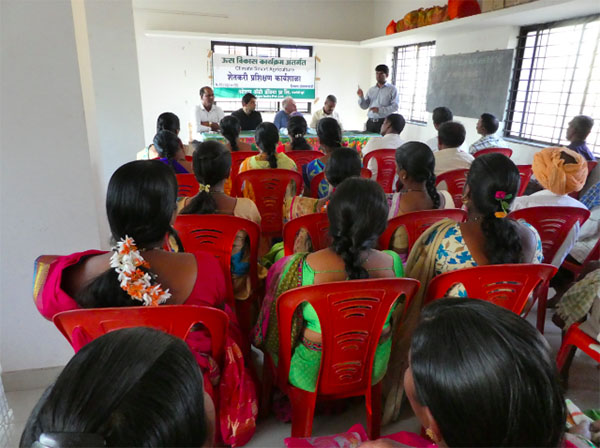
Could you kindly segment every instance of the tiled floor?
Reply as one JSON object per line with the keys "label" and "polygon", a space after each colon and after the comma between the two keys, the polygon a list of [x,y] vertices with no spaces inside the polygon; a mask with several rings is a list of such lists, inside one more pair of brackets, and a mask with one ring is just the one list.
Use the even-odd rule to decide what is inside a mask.
{"label": "tiled floor", "polygon": [[[566,397],[572,399],[581,409],[600,408],[600,371],[592,359],[578,351],[571,367],[570,374],[569,388],[566,392]],[[335,415],[317,415],[314,422],[313,435],[320,435],[333,434],[345,431],[355,423],[361,423],[366,427],[364,404],[356,403],[342,413]],[[32,389],[19,391],[6,391],[7,399],[14,412],[13,437],[9,446],[18,446],[18,441],[28,416],[44,389]],[[258,424],[256,434],[246,447],[283,447],[283,439],[290,436],[291,425],[279,422],[272,416]],[[419,431],[420,426],[407,405],[399,421],[382,428],[382,434],[388,434],[403,430],[415,432]],[[555,355],[560,345],[560,330],[547,318],[545,334]],[[528,318],[530,322],[535,323],[535,308]],[[549,311],[548,316],[553,315]]]}

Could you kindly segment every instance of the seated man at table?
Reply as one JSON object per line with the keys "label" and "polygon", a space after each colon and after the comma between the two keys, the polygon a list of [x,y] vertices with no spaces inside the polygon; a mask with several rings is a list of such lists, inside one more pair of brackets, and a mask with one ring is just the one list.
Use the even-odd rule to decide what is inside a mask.
{"label": "seated man at table", "polygon": [[[382,137],[376,137],[370,138],[361,151],[363,158],[370,152],[379,149],[396,149],[404,144],[405,142],[400,136],[405,126],[405,118],[400,114],[394,113],[385,118],[381,128],[381,133]],[[377,165],[375,159],[370,159],[368,166],[372,173],[372,179],[377,180]]]}
{"label": "seated man at table", "polygon": [[242,108],[232,113],[231,115],[236,117],[240,121],[241,129],[242,131],[255,130],[262,121],[262,117],[260,112],[256,111],[256,97],[251,93],[246,93],[242,98]]}
{"label": "seated man at table", "polygon": [[586,138],[590,133],[594,123],[593,119],[590,116],[580,115],[573,118],[569,123],[566,137],[570,142],[568,148],[583,156],[587,161],[591,161],[595,160],[594,156],[586,144]]}
{"label": "seated man at table", "polygon": [[281,104],[282,108],[275,116],[274,123],[278,130],[282,128],[287,128],[288,121],[290,117],[293,113],[297,111],[296,103],[292,97],[287,97],[283,99]]}
{"label": "seated man at table", "polygon": [[434,174],[437,176],[445,172],[458,169],[469,169],[471,164],[475,160],[473,156],[460,149],[460,147],[464,142],[466,135],[466,131],[463,125],[458,122],[450,121],[442,124],[438,130],[438,144],[439,150],[434,153],[435,161],[435,167]]}
{"label": "seated man at table", "polygon": [[507,148],[506,142],[501,138],[495,135],[499,127],[499,120],[494,115],[487,113],[483,113],[478,120],[476,127],[477,132],[481,135],[481,138],[472,144],[469,149],[469,153],[473,155],[482,149],[491,148]]}
{"label": "seated man at table", "polygon": [[213,89],[209,86],[205,86],[200,89],[199,95],[200,94],[201,103],[195,106],[194,115],[192,120],[193,128],[193,134],[196,139],[201,139],[200,133],[213,131],[216,132],[220,130],[219,125],[220,120],[224,117],[224,113],[222,109],[215,104],[215,98]]}
{"label": "seated man at table", "polygon": [[[444,123],[453,120],[453,113],[449,108],[445,107],[437,107],[433,110],[432,117],[432,121],[436,132],[438,131],[440,126]],[[433,137],[425,142],[430,148],[434,154],[438,149],[438,136]]]}
{"label": "seated man at table", "polygon": [[334,110],[337,104],[337,98],[333,95],[328,95],[324,103],[323,107],[319,109],[313,113],[310,125],[311,128],[316,129],[319,121],[321,118],[328,117],[333,118],[338,121],[338,122],[343,131],[343,127],[339,117],[338,113]]}

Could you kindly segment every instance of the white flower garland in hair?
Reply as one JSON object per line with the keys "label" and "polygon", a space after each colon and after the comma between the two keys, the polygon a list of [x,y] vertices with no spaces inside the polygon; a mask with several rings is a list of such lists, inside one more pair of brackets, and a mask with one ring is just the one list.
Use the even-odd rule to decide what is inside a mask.
{"label": "white flower garland in hair", "polygon": [[127,292],[132,299],[141,301],[146,306],[156,306],[164,302],[171,297],[169,290],[163,291],[160,284],[152,285],[152,278],[148,273],[141,270],[140,267],[144,267],[150,270],[150,265],[141,255],[135,244],[135,240],[127,235],[112,248],[114,252],[110,259],[110,265],[117,273],[121,288]]}

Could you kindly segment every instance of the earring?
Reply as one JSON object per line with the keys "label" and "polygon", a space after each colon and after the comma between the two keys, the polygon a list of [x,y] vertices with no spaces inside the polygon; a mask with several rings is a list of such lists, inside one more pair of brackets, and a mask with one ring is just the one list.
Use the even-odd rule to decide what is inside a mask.
{"label": "earring", "polygon": [[437,438],[435,434],[431,428],[427,428],[425,432],[428,438],[432,440],[435,444],[437,444],[439,443],[439,439],[438,441]]}
{"label": "earring", "polygon": [[464,205],[468,204],[469,200],[467,198],[463,197],[462,197],[461,201]]}

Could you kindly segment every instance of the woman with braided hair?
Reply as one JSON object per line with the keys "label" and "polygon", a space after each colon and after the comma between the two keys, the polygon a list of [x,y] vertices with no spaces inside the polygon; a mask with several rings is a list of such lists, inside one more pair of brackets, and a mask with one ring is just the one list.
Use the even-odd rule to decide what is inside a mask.
{"label": "woman with braided hair", "polygon": [[[283,292],[295,287],[339,281],[371,278],[402,277],[404,273],[401,260],[393,251],[380,251],[375,249],[379,237],[387,225],[388,206],[383,189],[375,181],[353,177],[343,181],[332,195],[327,210],[330,225],[331,247],[315,252],[295,254],[281,259],[271,267],[267,281],[267,292],[254,333],[254,344],[269,353],[276,363],[279,345],[276,312],[276,300]],[[309,304],[302,304],[303,333],[292,357],[289,381],[295,386],[308,391],[315,391],[321,356],[321,328],[315,309]],[[390,353],[390,314],[384,328],[376,353],[373,370],[373,383],[378,382],[385,373]]]}
{"label": "woman with braided hair", "polygon": [[[543,258],[541,240],[536,230],[527,223],[515,221],[506,217],[519,188],[520,179],[517,167],[509,158],[501,154],[494,153],[477,157],[470,167],[463,194],[463,201],[468,213],[467,222],[461,223],[446,219],[434,224],[423,233],[415,243],[409,255],[406,265],[407,276],[419,280],[421,284],[418,294],[414,297],[406,314],[405,321],[394,336],[391,364],[384,385],[386,400],[383,421],[397,418],[402,397],[402,376],[406,367],[410,330],[418,320],[424,294],[432,278],[437,275],[454,270],[483,265],[515,263],[541,263]],[[466,292],[460,284],[448,291],[449,296],[466,297]]]}
{"label": "woman with braided hair", "polygon": [[[396,149],[396,157],[397,172],[400,184],[397,193],[388,194],[388,201],[390,206],[389,219],[411,212],[435,209],[454,208],[454,203],[451,195],[445,190],[437,190],[435,186],[436,178],[434,173],[435,165],[435,159],[432,151],[425,143],[413,141],[404,144]],[[404,227],[400,227],[395,233],[391,241],[391,248],[400,255],[405,262],[408,250],[408,237]]]}

